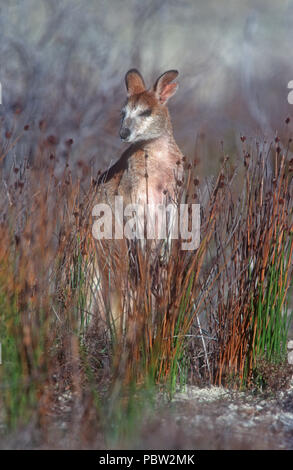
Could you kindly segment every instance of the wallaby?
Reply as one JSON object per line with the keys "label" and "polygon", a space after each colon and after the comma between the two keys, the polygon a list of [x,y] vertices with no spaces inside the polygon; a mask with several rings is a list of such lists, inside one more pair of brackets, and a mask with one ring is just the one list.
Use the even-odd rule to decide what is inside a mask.
{"label": "wallaby", "polygon": [[178,87],[177,83],[173,82],[179,73],[175,70],[167,71],[159,77],[152,88],[147,90],[141,75],[136,69],[130,69],[125,76],[127,92],[127,100],[121,111],[122,118],[120,132],[121,141],[131,144],[116,163],[101,176],[102,189],[108,201],[112,202],[114,195],[122,195],[126,202],[157,204],[161,203],[167,193],[172,197],[176,183],[176,178],[181,178],[181,160],[183,156],[175,141],[168,109],[166,105],[169,98],[174,95]]}
{"label": "wallaby", "polygon": [[[122,196],[124,205],[131,203],[139,204],[143,206],[147,204],[154,205],[165,203],[174,197],[176,185],[182,176],[182,154],[175,141],[168,109],[166,105],[170,97],[174,95],[178,87],[174,81],[178,75],[177,70],[170,70],[162,74],[156,81],[153,87],[147,90],[143,78],[137,69],[131,69],[126,73],[125,80],[127,92],[127,99],[121,111],[121,121],[120,136],[123,142],[130,143],[130,145],[117,162],[100,176],[98,183],[98,195],[97,202],[104,202],[114,207],[115,196]],[[111,310],[117,310],[113,315],[117,317],[117,311],[122,309],[116,306],[119,299],[112,300],[116,296],[112,291]],[[101,266],[97,270],[100,276]],[[114,244],[114,239],[109,241]]]}

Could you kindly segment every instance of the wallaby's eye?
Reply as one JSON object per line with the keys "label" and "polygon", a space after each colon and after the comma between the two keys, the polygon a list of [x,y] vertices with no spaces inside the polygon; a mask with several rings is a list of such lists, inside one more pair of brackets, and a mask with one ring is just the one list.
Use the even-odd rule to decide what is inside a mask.
{"label": "wallaby's eye", "polygon": [[138,115],[141,117],[146,117],[150,116],[152,112],[151,109],[147,109],[143,111]]}

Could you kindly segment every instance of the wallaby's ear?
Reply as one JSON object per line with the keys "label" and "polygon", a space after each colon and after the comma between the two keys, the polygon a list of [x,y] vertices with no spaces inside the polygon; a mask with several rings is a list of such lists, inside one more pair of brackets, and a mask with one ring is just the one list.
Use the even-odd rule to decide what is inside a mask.
{"label": "wallaby's ear", "polygon": [[157,80],[154,86],[154,90],[158,99],[159,99],[162,104],[165,104],[171,96],[173,96],[177,90],[178,86],[178,84],[176,83],[172,83],[178,75],[178,71],[176,70],[171,70],[162,74]]}
{"label": "wallaby's ear", "polygon": [[126,73],[125,77],[125,80],[128,96],[141,93],[146,90],[145,85],[143,78],[140,73],[137,69],[131,69]]}

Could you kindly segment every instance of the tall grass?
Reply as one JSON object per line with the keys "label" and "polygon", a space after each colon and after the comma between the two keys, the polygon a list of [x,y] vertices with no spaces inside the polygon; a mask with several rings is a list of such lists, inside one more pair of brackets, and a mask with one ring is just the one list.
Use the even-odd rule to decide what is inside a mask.
{"label": "tall grass", "polygon": [[[96,177],[88,167],[75,167],[70,164],[70,142],[67,146],[65,160],[58,157],[53,137],[43,135],[31,161],[23,159],[20,165],[13,163],[8,171],[3,169],[1,190],[0,301],[1,314],[0,323],[3,363],[0,367],[0,400],[7,431],[32,421],[46,439],[57,411],[62,414],[58,400],[64,391],[70,390],[71,424],[76,440],[85,446],[99,438],[108,442],[121,442],[123,436],[136,433],[145,403],[154,408],[157,390],[166,391],[171,399],[177,387],[193,381],[200,384],[249,385],[259,360],[265,357],[268,362],[284,361],[290,314],[288,294],[292,279],[292,164],[286,151],[276,142],[269,147],[247,143],[244,138],[238,164],[233,166],[228,157],[224,159],[217,178],[199,182],[196,166],[184,160],[185,176],[180,186],[187,202],[201,204],[201,238],[199,248],[191,252],[180,250],[180,241],[173,240],[168,248],[163,241],[156,251],[148,244],[143,248],[137,242],[98,243],[91,236],[91,212],[97,197]],[[109,301],[114,290],[124,318],[119,325],[113,321],[115,305]],[[97,278],[96,261],[101,275]],[[5,149],[11,144],[4,142],[4,155]]]}
{"label": "tall grass", "polygon": [[217,287],[217,320],[221,326],[218,330],[219,336],[219,365],[216,375],[216,383],[222,383],[224,374],[237,375],[241,383],[248,383],[259,356],[265,355],[270,361],[284,357],[290,315],[288,311],[288,290],[292,277],[292,176],[284,154],[280,156],[280,147],[276,150],[271,146],[266,150],[260,150],[258,145],[250,151],[245,144],[243,149],[244,177],[245,182],[241,196],[236,203],[229,195],[229,207],[225,214],[226,230],[222,231],[222,227],[216,228],[216,244],[220,254],[220,258],[225,259],[225,269]]}

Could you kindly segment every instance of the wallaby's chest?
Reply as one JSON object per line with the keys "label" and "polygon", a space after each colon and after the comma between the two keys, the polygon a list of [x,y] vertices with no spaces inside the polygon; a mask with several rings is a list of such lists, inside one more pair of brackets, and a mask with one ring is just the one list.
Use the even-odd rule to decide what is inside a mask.
{"label": "wallaby's chest", "polygon": [[166,198],[166,194],[173,195],[178,175],[178,161],[181,155],[174,155],[166,149],[160,150],[150,150],[140,151],[133,155],[129,158],[127,168],[122,177],[119,186],[122,188],[127,188],[127,194],[132,202],[139,203],[158,204],[163,202]]}

